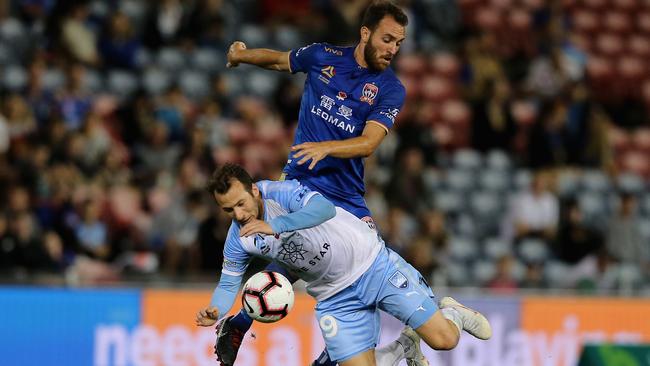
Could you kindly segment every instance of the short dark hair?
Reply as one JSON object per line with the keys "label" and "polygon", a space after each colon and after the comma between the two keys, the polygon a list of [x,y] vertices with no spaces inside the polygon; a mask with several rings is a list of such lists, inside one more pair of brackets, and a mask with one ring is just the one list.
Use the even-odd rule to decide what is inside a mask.
{"label": "short dark hair", "polygon": [[252,178],[246,170],[242,166],[232,163],[227,163],[219,168],[213,173],[206,186],[206,188],[210,194],[225,194],[231,187],[233,179],[239,181],[249,193],[252,192],[252,186],[253,182]]}
{"label": "short dark hair", "polygon": [[370,29],[371,31],[375,29],[382,19],[386,16],[390,16],[399,24],[405,27],[408,23],[408,18],[404,11],[393,3],[388,1],[379,1],[377,2],[373,2],[366,10],[363,16],[361,25]]}

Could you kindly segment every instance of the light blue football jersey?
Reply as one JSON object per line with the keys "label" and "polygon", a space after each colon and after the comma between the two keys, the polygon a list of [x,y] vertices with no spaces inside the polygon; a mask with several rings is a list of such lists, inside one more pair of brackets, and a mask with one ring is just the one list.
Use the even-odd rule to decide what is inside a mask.
{"label": "light blue football jersey", "polygon": [[[272,235],[257,235],[246,237],[240,237],[240,225],[236,220],[232,221],[224,247],[224,257],[222,273],[234,276],[242,276],[253,256],[259,256],[278,261],[294,272],[297,276],[307,282],[307,292],[320,301],[344,289],[357,279],[370,267],[378,253],[384,247],[384,243],[375,230],[366,223],[340,207],[336,207],[336,216],[315,227]],[[288,181],[261,181],[256,183],[262,195],[264,208],[264,221],[268,222],[274,218],[299,210],[317,193],[295,180]]]}

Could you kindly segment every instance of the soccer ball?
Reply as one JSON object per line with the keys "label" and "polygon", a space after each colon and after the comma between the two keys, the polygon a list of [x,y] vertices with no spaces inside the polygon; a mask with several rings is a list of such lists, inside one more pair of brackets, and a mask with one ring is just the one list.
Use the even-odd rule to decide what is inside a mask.
{"label": "soccer ball", "polygon": [[255,320],[266,323],[275,322],[285,317],[292,308],[294,303],[294,292],[291,284],[285,276],[276,272],[266,271],[262,271],[251,277],[244,285],[242,296],[242,305],[249,316]]}

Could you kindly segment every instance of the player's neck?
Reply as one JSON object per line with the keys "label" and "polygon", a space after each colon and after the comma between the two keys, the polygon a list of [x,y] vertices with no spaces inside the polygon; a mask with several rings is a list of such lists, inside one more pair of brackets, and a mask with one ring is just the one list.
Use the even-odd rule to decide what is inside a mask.
{"label": "player's neck", "polygon": [[260,199],[258,203],[258,213],[259,211],[258,217],[259,215],[258,220],[264,220],[265,218],[264,206],[264,202],[262,198],[260,196]]}
{"label": "player's neck", "polygon": [[368,65],[365,60],[363,47],[360,42],[355,48],[354,53],[354,57],[358,65],[362,67],[367,69]]}

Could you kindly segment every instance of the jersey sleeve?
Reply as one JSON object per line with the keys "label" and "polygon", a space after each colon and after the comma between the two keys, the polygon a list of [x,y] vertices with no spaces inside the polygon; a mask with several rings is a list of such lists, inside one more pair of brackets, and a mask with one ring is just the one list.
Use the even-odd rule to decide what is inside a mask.
{"label": "jersey sleeve", "polygon": [[390,130],[394,124],[395,120],[401,109],[404,103],[405,97],[405,89],[401,84],[397,83],[379,98],[377,105],[372,109],[366,121],[374,121],[380,124],[388,130]]}
{"label": "jersey sleeve", "polygon": [[227,236],[224,247],[223,258],[222,273],[234,276],[239,276],[244,274],[251,259],[251,254],[245,250],[241,241],[239,233],[239,226],[232,224],[228,233]]}
{"label": "jersey sleeve", "polygon": [[291,49],[289,57],[290,65],[290,71],[293,73],[302,72],[307,73],[310,67],[318,62],[320,52],[319,52],[322,48],[322,43],[313,43],[313,44],[305,46],[301,48],[292,50]]}
{"label": "jersey sleeve", "polygon": [[281,181],[262,181],[258,183],[258,185],[265,199],[271,199],[277,202],[290,213],[297,211],[304,207],[311,198],[316,195],[320,195],[320,193],[311,190],[294,179],[295,180]]}

